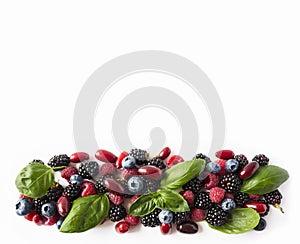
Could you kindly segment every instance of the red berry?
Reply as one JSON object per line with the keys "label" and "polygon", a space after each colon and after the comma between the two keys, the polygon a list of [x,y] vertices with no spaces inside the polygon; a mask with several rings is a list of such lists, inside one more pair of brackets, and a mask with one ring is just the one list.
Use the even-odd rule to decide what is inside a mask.
{"label": "red berry", "polygon": [[136,216],[130,215],[126,215],[124,219],[130,226],[134,226],[138,225],[140,218]]}
{"label": "red berry", "polygon": [[249,194],[249,198],[254,201],[258,201],[261,197],[261,195],[255,194]]}
{"label": "red berry", "polygon": [[223,199],[225,195],[225,190],[222,188],[218,187],[214,187],[210,189],[209,196],[212,202],[216,203],[220,203]]}
{"label": "red berry", "polygon": [[90,196],[88,195],[93,195],[97,194],[97,191],[95,187],[94,183],[88,181],[84,181],[81,185],[81,197]]}
{"label": "red berry", "polygon": [[215,154],[217,158],[225,160],[232,159],[233,159],[235,155],[233,151],[231,150],[219,150],[221,151],[217,151]]}
{"label": "red berry", "polygon": [[104,184],[107,189],[111,192],[113,192],[117,193],[122,194],[124,193],[124,189],[122,185],[117,181],[116,180],[111,178],[108,178],[104,180]]}
{"label": "red berry", "polygon": [[99,160],[103,162],[110,163],[116,163],[116,162],[118,158],[112,153],[106,150],[100,149],[95,153],[95,157]]}
{"label": "red berry", "polygon": [[204,188],[209,190],[210,189],[217,186],[219,182],[219,176],[216,174],[210,173],[209,172],[204,180]]}
{"label": "red berry", "polygon": [[177,155],[172,155],[167,161],[166,163],[167,167],[170,167],[178,163],[183,162],[184,162],[184,160],[181,156]]}
{"label": "red berry", "polygon": [[131,204],[140,197],[139,195],[136,195],[132,196],[129,200],[130,205]]}
{"label": "red berry", "polygon": [[221,159],[217,159],[215,162],[219,164],[221,168],[221,172],[220,170],[219,175],[224,175],[226,172],[226,166],[225,168],[226,164],[226,160]]}
{"label": "red berry", "polygon": [[180,193],[183,197],[190,205],[193,204],[195,198],[194,194],[191,190],[187,190],[185,191],[184,191]]}
{"label": "red berry", "polygon": [[125,157],[128,156],[128,153],[124,151],[119,155],[119,157],[117,159],[116,164],[116,168],[122,168],[122,162]]}
{"label": "red berry", "polygon": [[225,193],[224,199],[225,198],[234,199],[234,195],[230,193],[226,192]]}
{"label": "red berry", "polygon": [[100,166],[100,170],[99,171],[101,175],[111,175],[116,173],[117,171],[117,170],[114,164],[109,163],[105,163]]}
{"label": "red berry", "polygon": [[71,205],[69,200],[67,196],[62,196],[58,199],[57,204],[57,212],[63,217],[67,215],[70,209]]}
{"label": "red berry", "polygon": [[67,167],[61,171],[61,177],[65,179],[69,182],[71,176],[75,174],[78,174],[78,172],[77,168],[76,168],[72,166],[69,166]]}
{"label": "red berry", "polygon": [[129,230],[130,226],[129,223],[126,222],[126,221],[122,221],[120,222],[115,225],[115,229],[117,232],[123,234],[121,233],[125,233]]}
{"label": "red berry", "polygon": [[244,180],[245,179],[247,179],[254,175],[254,173],[258,170],[259,166],[259,162],[258,164],[256,161],[250,163],[245,166],[244,167],[239,173],[239,177]]}
{"label": "red berry", "polygon": [[151,178],[152,179],[157,180],[161,179],[162,175],[162,171],[158,168],[154,166],[148,165],[147,166],[143,166],[138,169],[138,173],[141,175],[142,175],[147,178]]}
{"label": "red berry", "polygon": [[267,211],[267,207],[265,203],[261,202],[251,201],[252,202],[247,202],[244,206],[244,207],[249,208],[251,208],[255,210],[260,214],[262,214],[266,212]]}
{"label": "red berry", "polygon": [[134,175],[138,175],[139,173],[137,168],[134,168],[130,169],[122,169],[121,174],[124,179],[127,180],[132,176]]}
{"label": "red berry", "polygon": [[163,160],[167,158],[170,154],[171,153],[171,149],[168,147],[164,147],[166,148],[163,148],[160,152],[157,157]]}
{"label": "red berry", "polygon": [[201,221],[205,219],[205,211],[201,209],[193,208],[192,208],[190,212],[190,219],[193,221],[197,222]]}
{"label": "red berry", "polygon": [[171,224],[167,224],[161,223],[160,226],[161,233],[165,235],[170,233],[172,228],[172,225]]}
{"label": "red berry", "polygon": [[30,213],[29,214],[24,216],[24,218],[30,221],[33,221],[33,217],[34,217],[36,213],[34,211],[30,211]]}
{"label": "red berry", "polygon": [[20,194],[19,198],[26,198],[31,201],[33,200],[33,198],[23,195],[25,194]]}
{"label": "red berry", "polygon": [[124,202],[124,198],[123,196],[116,193],[110,192],[108,196],[111,202],[116,205],[122,204]]}
{"label": "red berry", "polygon": [[89,159],[89,154],[88,154],[84,152],[75,152],[77,153],[73,153],[70,157],[70,162],[74,163],[78,163]]}
{"label": "red berry", "polygon": [[56,214],[54,216],[50,218],[46,218],[46,220],[44,224],[50,226],[54,225],[60,218],[60,215]]}
{"label": "red berry", "polygon": [[32,219],[33,222],[39,226],[43,225],[44,224],[44,220],[43,216],[39,214],[35,214]]}

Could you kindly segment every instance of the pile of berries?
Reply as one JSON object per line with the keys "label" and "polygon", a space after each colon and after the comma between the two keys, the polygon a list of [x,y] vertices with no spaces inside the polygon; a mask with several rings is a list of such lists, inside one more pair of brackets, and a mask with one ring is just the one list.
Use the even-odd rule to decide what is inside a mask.
{"label": "pile of berries", "polygon": [[[216,153],[216,157],[214,161],[202,153],[197,154],[193,159],[203,159],[205,163],[205,170],[198,176],[185,183],[178,191],[190,207],[190,211],[184,212],[173,212],[167,209],[155,208],[152,212],[140,217],[128,214],[128,207],[142,195],[158,191],[164,175],[164,171],[184,161],[180,155],[171,155],[171,149],[165,146],[158,155],[151,157],[147,151],[135,148],[127,152],[122,152],[117,156],[107,150],[99,149],[92,160],[89,154],[82,152],[77,152],[69,156],[65,154],[53,156],[47,164],[55,170],[55,183],[50,187],[45,195],[38,198],[31,198],[21,193],[16,205],[16,213],[28,220],[38,225],[56,225],[59,230],[64,220],[72,208],[72,204],[76,199],[97,194],[107,194],[110,204],[108,219],[115,223],[116,232],[123,233],[140,224],[146,227],[154,227],[159,226],[162,234],[169,234],[173,228],[182,233],[195,233],[199,230],[197,222],[205,220],[212,226],[221,226],[227,223],[228,215],[232,209],[239,207],[255,209],[261,217],[259,223],[254,229],[260,231],[266,227],[266,221],[264,217],[268,214],[271,205],[281,209],[279,205],[281,202],[282,196],[278,189],[272,192],[261,195],[250,195],[240,191],[243,181],[253,176],[259,167],[268,165],[269,159],[263,154],[256,155],[250,162],[243,154],[236,155],[230,150],[223,150]],[[44,164],[42,160],[34,160],[29,164],[34,163]]]}

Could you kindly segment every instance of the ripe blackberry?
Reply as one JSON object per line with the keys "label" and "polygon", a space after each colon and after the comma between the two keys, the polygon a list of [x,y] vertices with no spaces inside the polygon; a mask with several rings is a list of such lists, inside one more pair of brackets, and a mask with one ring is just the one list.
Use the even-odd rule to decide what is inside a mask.
{"label": "ripe blackberry", "polygon": [[41,213],[41,209],[42,205],[48,202],[49,202],[49,200],[47,196],[42,196],[44,197],[38,198],[33,199],[33,209],[35,213],[39,214]]}
{"label": "ripe blackberry", "polygon": [[75,183],[73,184],[69,184],[69,185],[65,187],[63,194],[64,195],[68,197],[70,201],[72,201],[79,197],[81,191],[81,187]]}
{"label": "ripe blackberry", "polygon": [[55,184],[55,185],[48,189],[46,196],[48,197],[49,201],[57,201],[62,194],[63,194],[64,190],[63,186],[58,183]]}
{"label": "ripe blackberry", "polygon": [[160,187],[160,181],[154,180],[155,179],[145,178],[144,176],[143,180],[144,178],[145,186],[145,192],[146,194],[150,192],[156,192]]}
{"label": "ripe blackberry", "polygon": [[201,190],[203,187],[203,183],[204,185],[203,181],[202,181],[196,177],[192,179],[186,183],[182,186],[182,189],[186,191],[187,190],[191,190],[194,194],[198,194]]}
{"label": "ripe blackberry", "polygon": [[42,160],[38,159],[34,159],[28,164],[35,163],[39,163],[44,165],[44,162]]}
{"label": "ripe blackberry", "polygon": [[179,224],[187,220],[188,220],[190,213],[190,211],[186,211],[188,212],[174,212],[173,215],[173,221],[175,224]]}
{"label": "ripe blackberry", "polygon": [[205,160],[206,164],[207,163],[211,162],[211,159],[207,156],[201,153],[196,154],[193,158],[194,159],[200,159],[198,158]]}
{"label": "ripe blackberry", "polygon": [[155,227],[160,225],[160,222],[158,216],[161,211],[161,209],[157,208],[149,214],[145,215],[146,216],[141,217],[141,223],[146,227]]}
{"label": "ripe blackberry", "polygon": [[99,171],[99,166],[97,162],[96,161],[84,160],[79,167],[78,174],[80,175],[85,179],[91,179],[97,175]]}
{"label": "ripe blackberry", "polygon": [[136,160],[136,165],[143,165],[145,164],[147,160],[149,155],[147,151],[145,150],[135,148],[130,150],[129,155],[134,157]]}
{"label": "ripe blackberry", "polygon": [[259,154],[257,155],[251,160],[254,161],[258,162],[260,166],[264,166],[268,165],[269,161],[269,158],[267,157],[263,154]]}
{"label": "ripe blackberry", "polygon": [[234,159],[238,161],[239,163],[239,169],[241,169],[246,166],[249,162],[245,155],[241,154],[237,155],[235,155]]}
{"label": "ripe blackberry", "polygon": [[282,195],[279,191],[278,189],[276,190],[271,192],[263,195],[266,202],[266,203],[274,205],[276,204],[280,204],[281,203]]}
{"label": "ripe blackberry", "polygon": [[[48,163],[49,166],[51,167],[68,166],[70,162],[70,158],[65,154],[60,154],[62,155],[56,155],[51,158]],[[58,170],[60,169],[56,169],[54,170]]]}
{"label": "ripe blackberry", "polygon": [[245,203],[247,203],[249,200],[250,199],[248,194],[247,193],[239,192],[234,195],[234,200],[238,207],[243,207]]}
{"label": "ripe blackberry", "polygon": [[127,216],[126,210],[124,206],[120,204],[121,205],[115,205],[110,208],[109,213],[109,219],[114,222],[117,222],[125,218],[126,214]]}
{"label": "ripe blackberry", "polygon": [[147,165],[151,165],[156,167],[160,169],[165,169],[166,167],[166,165],[165,165],[163,160],[159,158],[154,158],[147,160]]}
{"label": "ripe blackberry", "polygon": [[233,173],[228,173],[224,175],[223,175],[221,179],[220,180],[219,184],[223,189],[229,193],[235,194],[236,193],[240,190],[242,183],[241,179],[235,174]]}
{"label": "ripe blackberry", "polygon": [[223,225],[227,222],[227,218],[228,214],[219,206],[217,205],[215,205],[212,207],[207,211],[206,220],[210,225],[215,226],[219,226]]}
{"label": "ripe blackberry", "polygon": [[97,188],[98,193],[103,194],[107,192],[108,192],[108,190],[105,186],[104,183],[105,179],[109,178],[113,178],[113,176],[111,175],[106,175],[104,176],[100,176],[100,178],[96,181],[95,186],[96,190]]}
{"label": "ripe blackberry", "polygon": [[208,192],[201,192],[195,196],[194,205],[194,207],[200,209],[205,210],[209,209],[212,205],[212,203],[210,199],[209,194]]}

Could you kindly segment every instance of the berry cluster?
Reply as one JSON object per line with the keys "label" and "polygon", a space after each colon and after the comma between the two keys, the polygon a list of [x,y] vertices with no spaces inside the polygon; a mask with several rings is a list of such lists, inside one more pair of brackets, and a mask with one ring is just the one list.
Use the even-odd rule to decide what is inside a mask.
{"label": "berry cluster", "polygon": [[[193,159],[203,159],[205,170],[182,185],[178,191],[189,207],[190,211],[176,212],[168,209],[156,208],[142,216],[135,216],[128,213],[129,207],[143,195],[159,191],[165,171],[183,162],[183,158],[178,155],[171,155],[171,150],[165,146],[158,155],[151,157],[147,151],[135,148],[127,152],[122,152],[117,156],[108,151],[101,149],[95,153],[95,158],[91,159],[89,154],[82,152],[76,152],[69,157],[65,154],[53,156],[46,165],[54,169],[56,178],[54,182],[45,195],[36,198],[32,198],[21,194],[16,205],[16,213],[28,220],[32,221],[38,225],[56,225],[59,230],[71,209],[74,201],[87,196],[105,194],[108,198],[110,203],[107,219],[115,223],[115,228],[118,233],[124,233],[140,223],[146,227],[154,227],[159,226],[162,234],[170,233],[174,224],[176,231],[184,233],[195,233],[199,230],[197,222],[205,220],[212,226],[217,227],[225,225],[232,210],[236,208],[253,208],[260,216],[260,220],[254,230],[263,230],[266,226],[266,221],[263,217],[267,215],[271,205],[281,209],[280,205],[282,196],[278,189],[265,194],[248,194],[240,191],[243,182],[253,176],[260,167],[268,165],[269,159],[263,154],[256,155],[251,162],[242,154],[236,155],[230,150],[221,150],[216,153],[216,159],[212,160],[207,156],[201,153],[195,155]],[[44,164],[43,161],[34,159],[30,164]]]}

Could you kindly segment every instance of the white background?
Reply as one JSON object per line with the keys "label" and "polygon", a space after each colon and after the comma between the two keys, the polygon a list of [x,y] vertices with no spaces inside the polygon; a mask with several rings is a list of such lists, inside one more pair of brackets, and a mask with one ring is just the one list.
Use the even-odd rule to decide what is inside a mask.
{"label": "white background", "polygon": [[[71,1],[0,1],[0,78],[1,126],[0,130],[1,154],[1,239],[16,243],[49,243],[118,242],[123,243],[163,241],[167,243],[178,243],[183,241],[216,243],[220,241],[234,243],[277,243],[285,241],[287,237],[297,237],[299,213],[298,205],[299,199],[299,128],[300,121],[299,110],[300,98],[299,94],[300,34],[300,5],[299,1],[231,1],[160,1]],[[113,58],[128,52],[151,49],[169,51],[183,56],[200,66],[214,84],[222,100],[226,117],[226,141],[224,147],[251,157],[258,153],[265,153],[271,158],[271,162],[287,169],[291,175],[289,181],[282,186],[284,215],[273,209],[267,218],[268,226],[263,233],[253,232],[236,236],[230,236],[215,232],[202,223],[199,233],[189,236],[177,233],[167,236],[160,235],[159,229],[139,228],[124,235],[116,234],[111,223],[81,234],[61,234],[53,227],[39,227],[17,216],[14,211],[18,193],[14,185],[15,176],[26,163],[34,158],[40,158],[46,161],[53,155],[61,153],[72,154],[75,149],[72,135],[73,113],[78,93],[86,80],[101,65]],[[168,133],[168,146],[178,148],[177,142],[180,132]],[[149,143],[130,130],[135,142]],[[206,151],[210,142],[204,138],[200,151]],[[143,114],[138,115],[131,123],[141,123]],[[108,138],[106,149],[116,150]],[[123,91],[116,89],[112,99],[116,99]],[[155,116],[163,113],[153,109],[147,112]],[[171,121],[170,115],[160,115]],[[209,133],[203,132],[203,137],[210,137]],[[188,91],[181,96],[188,98]],[[176,129],[177,123],[169,122]]]}

